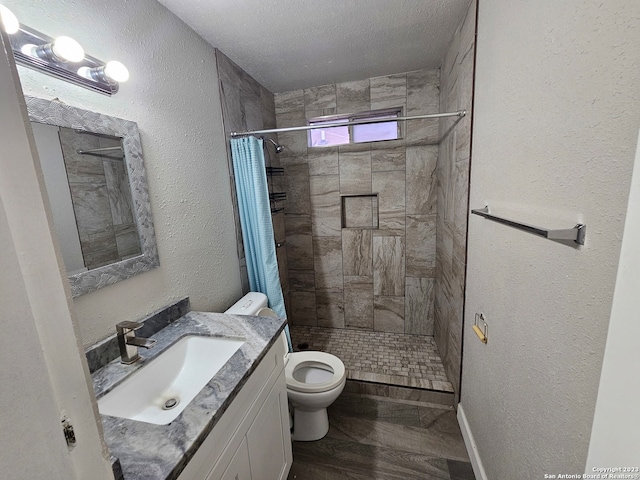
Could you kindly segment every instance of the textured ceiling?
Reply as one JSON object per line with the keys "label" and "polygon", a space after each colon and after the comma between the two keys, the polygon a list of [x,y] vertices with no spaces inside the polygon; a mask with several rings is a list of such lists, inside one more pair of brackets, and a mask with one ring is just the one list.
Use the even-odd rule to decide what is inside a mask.
{"label": "textured ceiling", "polygon": [[439,66],[455,30],[470,0],[159,0],[213,46],[218,48],[273,93],[321,85]]}

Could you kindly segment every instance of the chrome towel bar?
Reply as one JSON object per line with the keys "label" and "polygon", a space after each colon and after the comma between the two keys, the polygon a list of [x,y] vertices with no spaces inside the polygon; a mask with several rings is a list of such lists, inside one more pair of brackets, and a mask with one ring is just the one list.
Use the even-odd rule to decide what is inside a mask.
{"label": "chrome towel bar", "polygon": [[471,210],[471,213],[481,216],[490,220],[510,226],[514,228],[528,232],[551,240],[562,241],[573,241],[579,245],[584,245],[586,233],[586,225],[578,223],[575,227],[568,229],[558,229],[554,230],[546,229],[518,222],[493,215],[489,211],[488,205],[481,209]]}

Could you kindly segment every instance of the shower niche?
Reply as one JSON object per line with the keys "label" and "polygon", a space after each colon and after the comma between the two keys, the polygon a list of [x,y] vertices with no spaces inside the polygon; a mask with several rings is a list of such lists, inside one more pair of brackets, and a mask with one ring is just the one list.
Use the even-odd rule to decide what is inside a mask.
{"label": "shower niche", "polygon": [[366,229],[377,229],[379,226],[379,218],[378,214],[379,210],[377,193],[361,194],[341,195],[340,214],[341,212],[341,228]]}

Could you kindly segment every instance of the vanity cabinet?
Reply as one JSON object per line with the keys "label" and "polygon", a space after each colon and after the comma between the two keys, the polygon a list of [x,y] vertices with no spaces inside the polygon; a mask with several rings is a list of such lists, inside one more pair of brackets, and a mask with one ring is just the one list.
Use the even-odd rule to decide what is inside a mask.
{"label": "vanity cabinet", "polygon": [[286,480],[291,465],[292,458],[286,386],[284,374],[284,344],[278,340],[270,349],[212,430],[181,474],[178,480]]}
{"label": "vanity cabinet", "polygon": [[234,455],[231,461],[228,465],[223,465],[222,467],[226,466],[226,468],[222,474],[214,468],[207,478],[207,480],[251,480],[251,473],[249,453],[246,439],[243,439],[242,443]]}

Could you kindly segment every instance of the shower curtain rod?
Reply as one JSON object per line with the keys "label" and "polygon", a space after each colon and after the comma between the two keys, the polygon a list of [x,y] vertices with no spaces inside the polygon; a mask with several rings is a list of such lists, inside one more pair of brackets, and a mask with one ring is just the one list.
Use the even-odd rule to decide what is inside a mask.
{"label": "shower curtain rod", "polygon": [[460,110],[462,111],[433,114],[410,116],[404,117],[357,120],[346,122],[322,123],[322,124],[293,127],[259,130],[240,132],[233,132],[229,133],[230,137],[248,136],[250,135],[297,131],[304,131],[323,128],[380,123],[387,123],[393,121],[403,121],[423,119],[451,117],[464,117],[466,114],[466,110]]}

